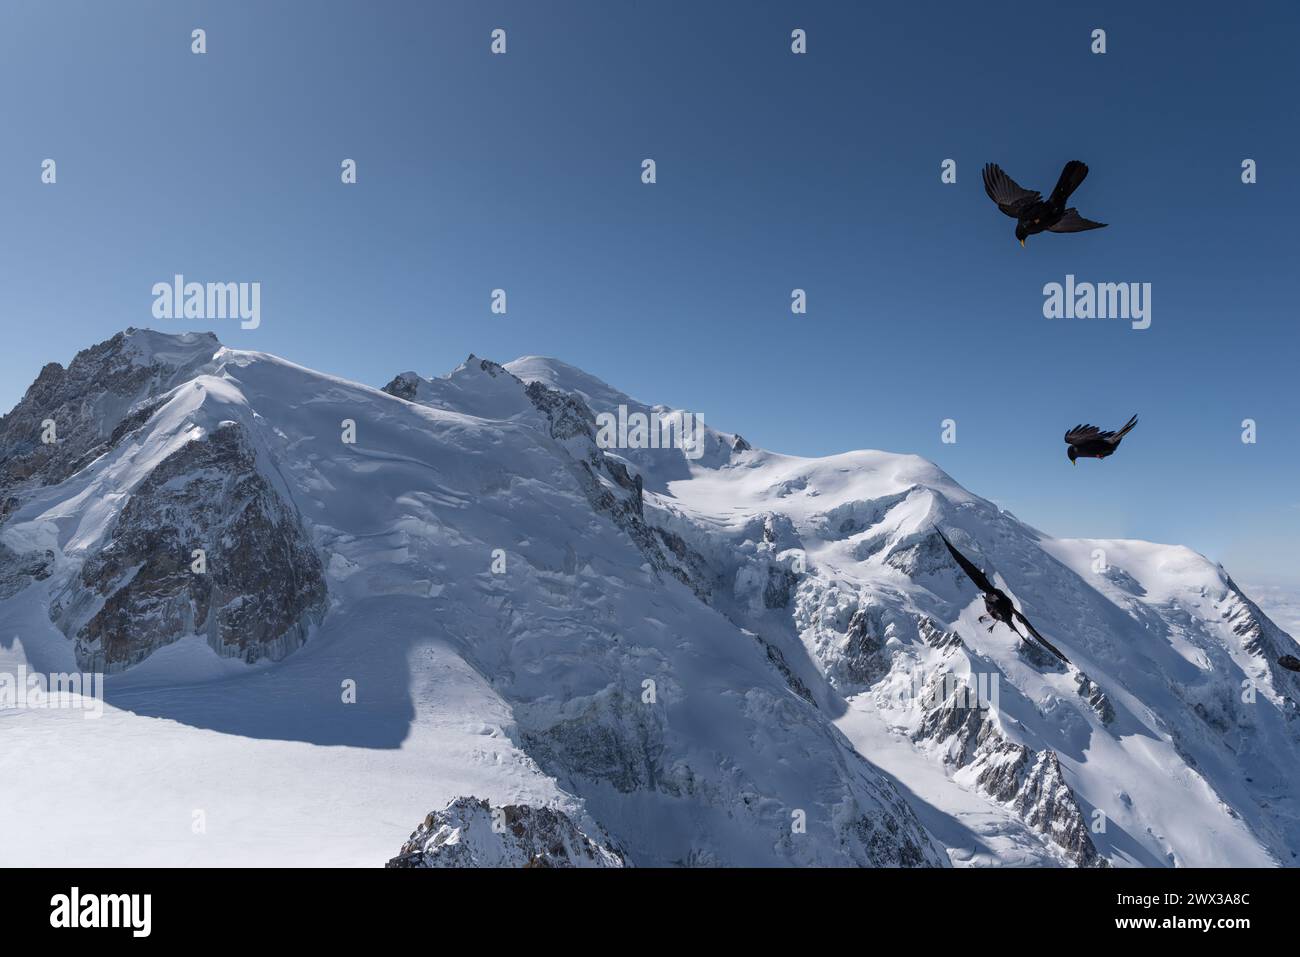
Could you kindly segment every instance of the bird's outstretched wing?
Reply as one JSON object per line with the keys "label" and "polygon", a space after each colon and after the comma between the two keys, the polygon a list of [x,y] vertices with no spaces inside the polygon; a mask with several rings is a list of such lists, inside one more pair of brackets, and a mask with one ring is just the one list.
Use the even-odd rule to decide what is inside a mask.
{"label": "bird's outstretched wing", "polygon": [[1104,227],[1109,224],[1099,223],[1083,218],[1075,208],[1067,208],[1058,222],[1048,228],[1048,231],[1060,233],[1068,233],[1084,231]]}
{"label": "bird's outstretched wing", "polygon": [[1119,431],[1102,431],[1095,426],[1085,424],[1077,425],[1065,434],[1064,440],[1067,444],[1076,445],[1089,441],[1098,440],[1108,442],[1113,445],[1118,445],[1121,439],[1134,428],[1138,420],[1135,414]]}
{"label": "bird's outstretched wing", "polygon": [[994,587],[990,581],[979,568],[978,568],[956,549],[937,527],[935,530],[943,541],[948,550],[954,559],[972,581],[983,593],[987,594],[993,591]]}
{"label": "bird's outstretched wing", "polygon": [[1089,171],[1087,165],[1077,160],[1071,160],[1065,164],[1059,179],[1049,198],[1049,204],[1062,208],[1070,196],[1082,183],[1087,176]]}
{"label": "bird's outstretched wing", "polygon": [[996,164],[991,163],[984,166],[983,179],[986,192],[1004,214],[1018,219],[1022,210],[1042,199],[1039,192],[1024,189],[1013,180]]}
{"label": "bird's outstretched wing", "polygon": [[1097,427],[1089,424],[1080,424],[1067,431],[1064,437],[1066,443],[1072,445],[1078,445],[1084,442],[1099,438],[1105,438],[1113,434],[1108,432],[1104,433]]}
{"label": "bird's outstretched wing", "polygon": [[1037,641],[1062,661],[1069,664],[1069,659],[1058,649],[1048,641],[1037,631],[1023,614],[1018,609],[1013,609],[1013,614]]}

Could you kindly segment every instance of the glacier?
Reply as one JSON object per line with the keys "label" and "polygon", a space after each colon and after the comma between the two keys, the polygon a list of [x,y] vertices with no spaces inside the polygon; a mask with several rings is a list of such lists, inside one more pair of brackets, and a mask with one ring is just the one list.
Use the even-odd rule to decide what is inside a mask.
{"label": "glacier", "polygon": [[[705,427],[702,449],[601,447],[595,417],[622,409],[669,416],[556,359],[529,356],[503,365],[473,356],[445,377],[400,372],[382,390],[320,373],[267,354],[224,348],[214,336],[130,329],[42,373],[0,425],[0,672],[107,671],[104,717],[86,722],[77,711],[0,709],[2,864],[288,864],[343,866],[610,863],[638,866],[1278,866],[1297,860],[1300,675],[1283,663],[1300,650],[1218,565],[1180,545],[1052,538],[967,490],[927,460],[872,450],[807,459],[756,448],[740,436]],[[945,553],[935,527],[980,564],[1073,664],[1046,660],[1005,628],[979,621],[983,601]],[[992,687],[995,705],[972,704],[971,689]],[[45,422],[55,422],[58,441],[40,441]]]}

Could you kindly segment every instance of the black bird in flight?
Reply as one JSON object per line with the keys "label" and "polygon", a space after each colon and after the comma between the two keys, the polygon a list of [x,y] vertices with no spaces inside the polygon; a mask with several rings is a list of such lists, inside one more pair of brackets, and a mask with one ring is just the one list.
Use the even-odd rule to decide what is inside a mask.
{"label": "black bird in flight", "polygon": [[[985,604],[989,617],[1008,626],[1019,637],[1023,638],[1013,622],[1017,620],[1022,623],[1033,638],[1063,662],[1069,664],[1069,659],[1058,649],[1043,637],[1020,611],[1016,609],[1008,595],[993,585],[987,576],[953,546],[942,532],[935,528],[953,558],[984,596]],[[980,621],[987,620],[982,615]],[[990,624],[990,633],[994,626]]]}
{"label": "black bird in flight", "polygon": [[1110,431],[1102,431],[1091,425],[1077,425],[1065,434],[1064,440],[1068,445],[1067,454],[1072,464],[1076,465],[1078,457],[1103,459],[1115,452],[1124,436],[1136,426],[1138,417],[1134,415],[1118,432]]}
{"label": "black bird in flight", "polygon": [[1088,165],[1072,159],[1064,167],[1056,186],[1047,200],[1043,201],[1040,192],[1023,189],[996,164],[987,164],[982,172],[986,192],[1003,213],[1017,220],[1015,235],[1024,248],[1026,236],[1046,231],[1061,233],[1079,232],[1103,227],[1108,224],[1091,221],[1082,217],[1075,208],[1066,208],[1065,204],[1071,195],[1082,183],[1088,173]]}

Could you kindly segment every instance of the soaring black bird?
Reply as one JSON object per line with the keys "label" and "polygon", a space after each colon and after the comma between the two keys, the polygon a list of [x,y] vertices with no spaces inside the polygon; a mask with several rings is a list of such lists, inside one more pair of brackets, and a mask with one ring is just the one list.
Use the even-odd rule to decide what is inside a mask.
{"label": "soaring black bird", "polygon": [[[978,568],[955,548],[942,532],[935,528],[953,558],[984,596],[985,604],[989,617],[1008,626],[1019,637],[1023,637],[1013,622],[1017,620],[1023,624],[1033,638],[1063,662],[1069,664],[1069,659],[1058,649],[1043,637],[1020,611],[1016,609],[1008,595],[993,585],[989,578]],[[992,631],[994,626],[990,625],[988,630]]]}
{"label": "soaring black bird", "polygon": [[1017,220],[1015,235],[1023,248],[1027,236],[1045,231],[1061,233],[1079,232],[1103,227],[1108,224],[1091,221],[1082,217],[1075,208],[1066,208],[1065,204],[1069,197],[1081,184],[1089,172],[1087,165],[1077,160],[1070,160],[1064,167],[1056,186],[1047,200],[1043,201],[1039,192],[1023,189],[996,164],[987,164],[982,172],[986,192],[1002,212]]}
{"label": "soaring black bird", "polygon": [[1123,438],[1138,422],[1135,414],[1119,431],[1102,431],[1091,425],[1077,425],[1065,434],[1064,440],[1068,445],[1067,454],[1072,464],[1077,465],[1077,458],[1081,457],[1102,459],[1114,453]]}

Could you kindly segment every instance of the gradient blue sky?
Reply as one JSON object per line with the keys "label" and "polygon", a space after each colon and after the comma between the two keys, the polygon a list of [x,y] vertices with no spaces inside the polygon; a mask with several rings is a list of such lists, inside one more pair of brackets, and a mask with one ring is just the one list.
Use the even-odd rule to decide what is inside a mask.
{"label": "gradient blue sky", "polygon": [[[1294,544],[1300,534],[1297,272],[1300,194],[1296,4],[1012,3],[494,2],[6,2],[0,9],[0,263],[5,349],[0,358],[0,407],[11,408],[40,369],[129,325],[216,331],[223,341],[380,386],[402,369],[441,375],[471,352],[503,361],[525,354],[556,355],[643,399],[684,407],[765,447],[809,456],[862,447],[921,453],[964,484],[1052,534],[1182,541],[1223,562],[1238,579],[1300,582]],[[1034,237],[1023,251],[981,188],[980,165],[995,160],[1024,185],[1047,192],[1069,158],[1092,166],[1076,205],[1110,228],[1082,235]],[[150,286],[179,272],[196,281],[262,281],[262,326],[152,320]],[[1081,280],[1153,282],[1153,326],[1044,320],[1041,286],[1070,272]],[[1081,419],[1116,428],[1133,411],[1143,420],[1114,459],[1070,468],[1060,435]],[[790,315],[791,288],[809,291],[809,315]],[[509,53],[489,55],[489,31],[508,29]],[[488,312],[493,287],[508,290],[508,316]],[[790,54],[791,28],[808,30],[810,53]],[[358,160],[359,184],[339,184],[342,158]],[[1259,421],[1259,444],[1240,443],[1242,418]],[[41,185],[38,164],[56,158],[59,184]],[[958,420],[958,444],[940,444],[940,420]],[[1109,53],[1089,53],[1092,28],[1107,29]],[[192,28],[208,30],[208,54],[190,54]],[[1258,185],[1239,182],[1244,157],[1259,162]],[[940,162],[958,160],[958,184],[940,184]],[[657,159],[658,184],[640,183],[642,158]]]}

